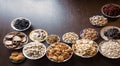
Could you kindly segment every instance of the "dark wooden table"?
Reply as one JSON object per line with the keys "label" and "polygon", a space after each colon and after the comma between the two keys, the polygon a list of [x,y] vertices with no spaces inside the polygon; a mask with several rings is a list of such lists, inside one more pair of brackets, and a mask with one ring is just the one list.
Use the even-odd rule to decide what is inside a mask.
{"label": "dark wooden table", "polygon": [[[20,64],[14,64],[10,62],[9,57],[11,50],[8,50],[5,46],[4,48],[3,42],[2,42],[5,35],[9,32],[14,31],[11,27],[10,24],[13,19],[17,17],[25,17],[31,20],[32,24],[32,27],[24,33],[29,34],[30,31],[34,29],[44,29],[50,34],[56,34],[60,36],[60,37],[65,33],[71,31],[76,32],[78,35],[80,31],[81,30],[85,28],[90,28],[88,27],[95,28],[98,32],[101,28],[96,27],[92,26],[89,22],[89,17],[93,16],[98,14],[101,15],[101,8],[104,4],[111,3],[115,3],[120,5],[120,0],[81,0],[0,0],[0,66],[103,66],[120,66],[120,59],[112,60],[104,57],[99,53],[94,57],[93,58],[85,59],[79,57],[75,55],[68,61],[64,63],[55,63],[48,60],[46,56],[38,60],[33,61],[28,59],[24,62]],[[120,17],[119,19],[113,20],[109,19],[109,24],[106,25],[112,25],[120,27]],[[102,39],[100,37],[97,41],[98,44]],[[48,44],[46,44],[44,45],[48,46]]]}

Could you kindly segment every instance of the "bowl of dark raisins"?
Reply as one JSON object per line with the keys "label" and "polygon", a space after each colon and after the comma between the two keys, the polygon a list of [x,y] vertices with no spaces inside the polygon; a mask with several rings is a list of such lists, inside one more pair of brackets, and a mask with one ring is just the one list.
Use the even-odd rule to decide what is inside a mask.
{"label": "bowl of dark raisins", "polygon": [[110,4],[106,4],[102,6],[101,11],[103,15],[109,18],[119,18],[120,16],[120,5],[115,4],[111,3]]}
{"label": "bowl of dark raisins", "polygon": [[12,23],[11,21],[11,26],[14,30],[19,31],[24,31],[30,28],[31,24],[31,21],[28,19],[23,17],[20,17],[18,18],[13,19]]}
{"label": "bowl of dark raisins", "polygon": [[102,28],[100,32],[101,37],[105,40],[115,39],[116,40],[120,39],[120,28],[115,26],[107,26],[103,28]]}

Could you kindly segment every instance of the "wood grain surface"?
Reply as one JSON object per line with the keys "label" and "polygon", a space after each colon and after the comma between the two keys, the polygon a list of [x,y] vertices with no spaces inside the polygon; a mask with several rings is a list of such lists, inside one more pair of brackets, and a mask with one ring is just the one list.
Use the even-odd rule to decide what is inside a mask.
{"label": "wood grain surface", "polygon": [[[93,28],[97,30],[99,32],[101,28],[92,26],[89,22],[89,17],[96,15],[102,15],[101,12],[101,8],[104,4],[111,3],[115,3],[120,5],[120,0],[0,0],[0,66],[120,66],[120,59],[112,60],[104,57],[99,53],[94,57],[93,58],[85,59],[79,57],[75,55],[73,55],[71,59],[68,61],[64,63],[55,63],[48,60],[46,56],[38,60],[30,60],[28,59],[24,62],[20,64],[14,64],[10,62],[9,58],[11,50],[9,50],[4,46],[3,41],[4,36],[8,33],[12,31],[15,31],[11,28],[10,24],[13,19],[19,17],[25,17],[31,20],[32,24],[32,26],[29,30],[25,31],[24,32],[28,35],[31,30],[36,29],[44,29],[50,34],[58,34],[61,38],[63,34],[70,31],[76,32],[79,36],[79,33],[82,29],[87,28]],[[108,25],[120,27],[120,17],[119,19],[112,20],[114,19],[109,19],[109,24],[106,25]],[[96,42],[98,43],[103,40],[100,37]],[[47,46],[49,45],[45,43],[46,47]]]}

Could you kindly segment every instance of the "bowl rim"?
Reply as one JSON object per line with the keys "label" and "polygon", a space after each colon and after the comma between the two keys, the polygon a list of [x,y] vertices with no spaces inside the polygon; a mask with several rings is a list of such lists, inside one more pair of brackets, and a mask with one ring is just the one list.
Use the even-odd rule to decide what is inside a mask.
{"label": "bowl rim", "polygon": [[[19,31],[24,31],[30,28],[31,26],[31,21],[27,18],[23,17],[20,17],[13,19],[11,23],[11,26],[14,30]],[[17,19],[24,19],[28,20],[29,24],[30,25],[26,28],[21,30],[16,28],[15,27],[14,25]]]}
{"label": "bowl rim", "polygon": [[108,3],[110,4],[106,4],[101,7],[101,10],[102,14],[106,16],[106,17],[113,18],[119,18],[120,16],[120,15],[116,16],[110,16],[104,13],[103,8],[106,6],[111,4],[119,7],[120,9],[120,5],[112,3]]}

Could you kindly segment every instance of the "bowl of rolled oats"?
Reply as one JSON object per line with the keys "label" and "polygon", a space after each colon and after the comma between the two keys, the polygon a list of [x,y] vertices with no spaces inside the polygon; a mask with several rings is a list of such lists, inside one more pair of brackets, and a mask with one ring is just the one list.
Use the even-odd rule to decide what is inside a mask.
{"label": "bowl of rolled oats", "polygon": [[81,31],[80,32],[80,37],[83,39],[96,40],[97,39],[99,35],[97,31],[95,29],[91,28],[86,28]]}
{"label": "bowl of rolled oats", "polygon": [[74,52],[77,56],[79,56],[83,58],[90,58],[94,56],[98,53],[98,46],[96,42],[88,39],[79,39],[81,40],[77,40],[75,44],[72,45],[72,48]]}
{"label": "bowl of rolled oats", "polygon": [[62,39],[64,42],[72,44],[76,42],[77,39],[78,41],[79,37],[75,32],[69,32],[65,33],[62,37]]}
{"label": "bowl of rolled oats", "polygon": [[33,60],[39,59],[43,57],[45,55],[46,51],[46,47],[43,43],[35,42],[31,42],[27,44],[26,44],[23,49],[23,53],[26,58]]}
{"label": "bowl of rolled oats", "polygon": [[72,56],[73,55],[73,51],[71,47],[68,45],[64,43],[58,42],[60,43],[52,44],[47,48],[46,55],[48,59],[54,62],[55,62],[59,63],[68,61]]}
{"label": "bowl of rolled oats", "polygon": [[111,59],[116,59],[120,58],[120,43],[116,40],[109,40],[105,41],[102,41],[99,45],[99,52],[104,56]]}

